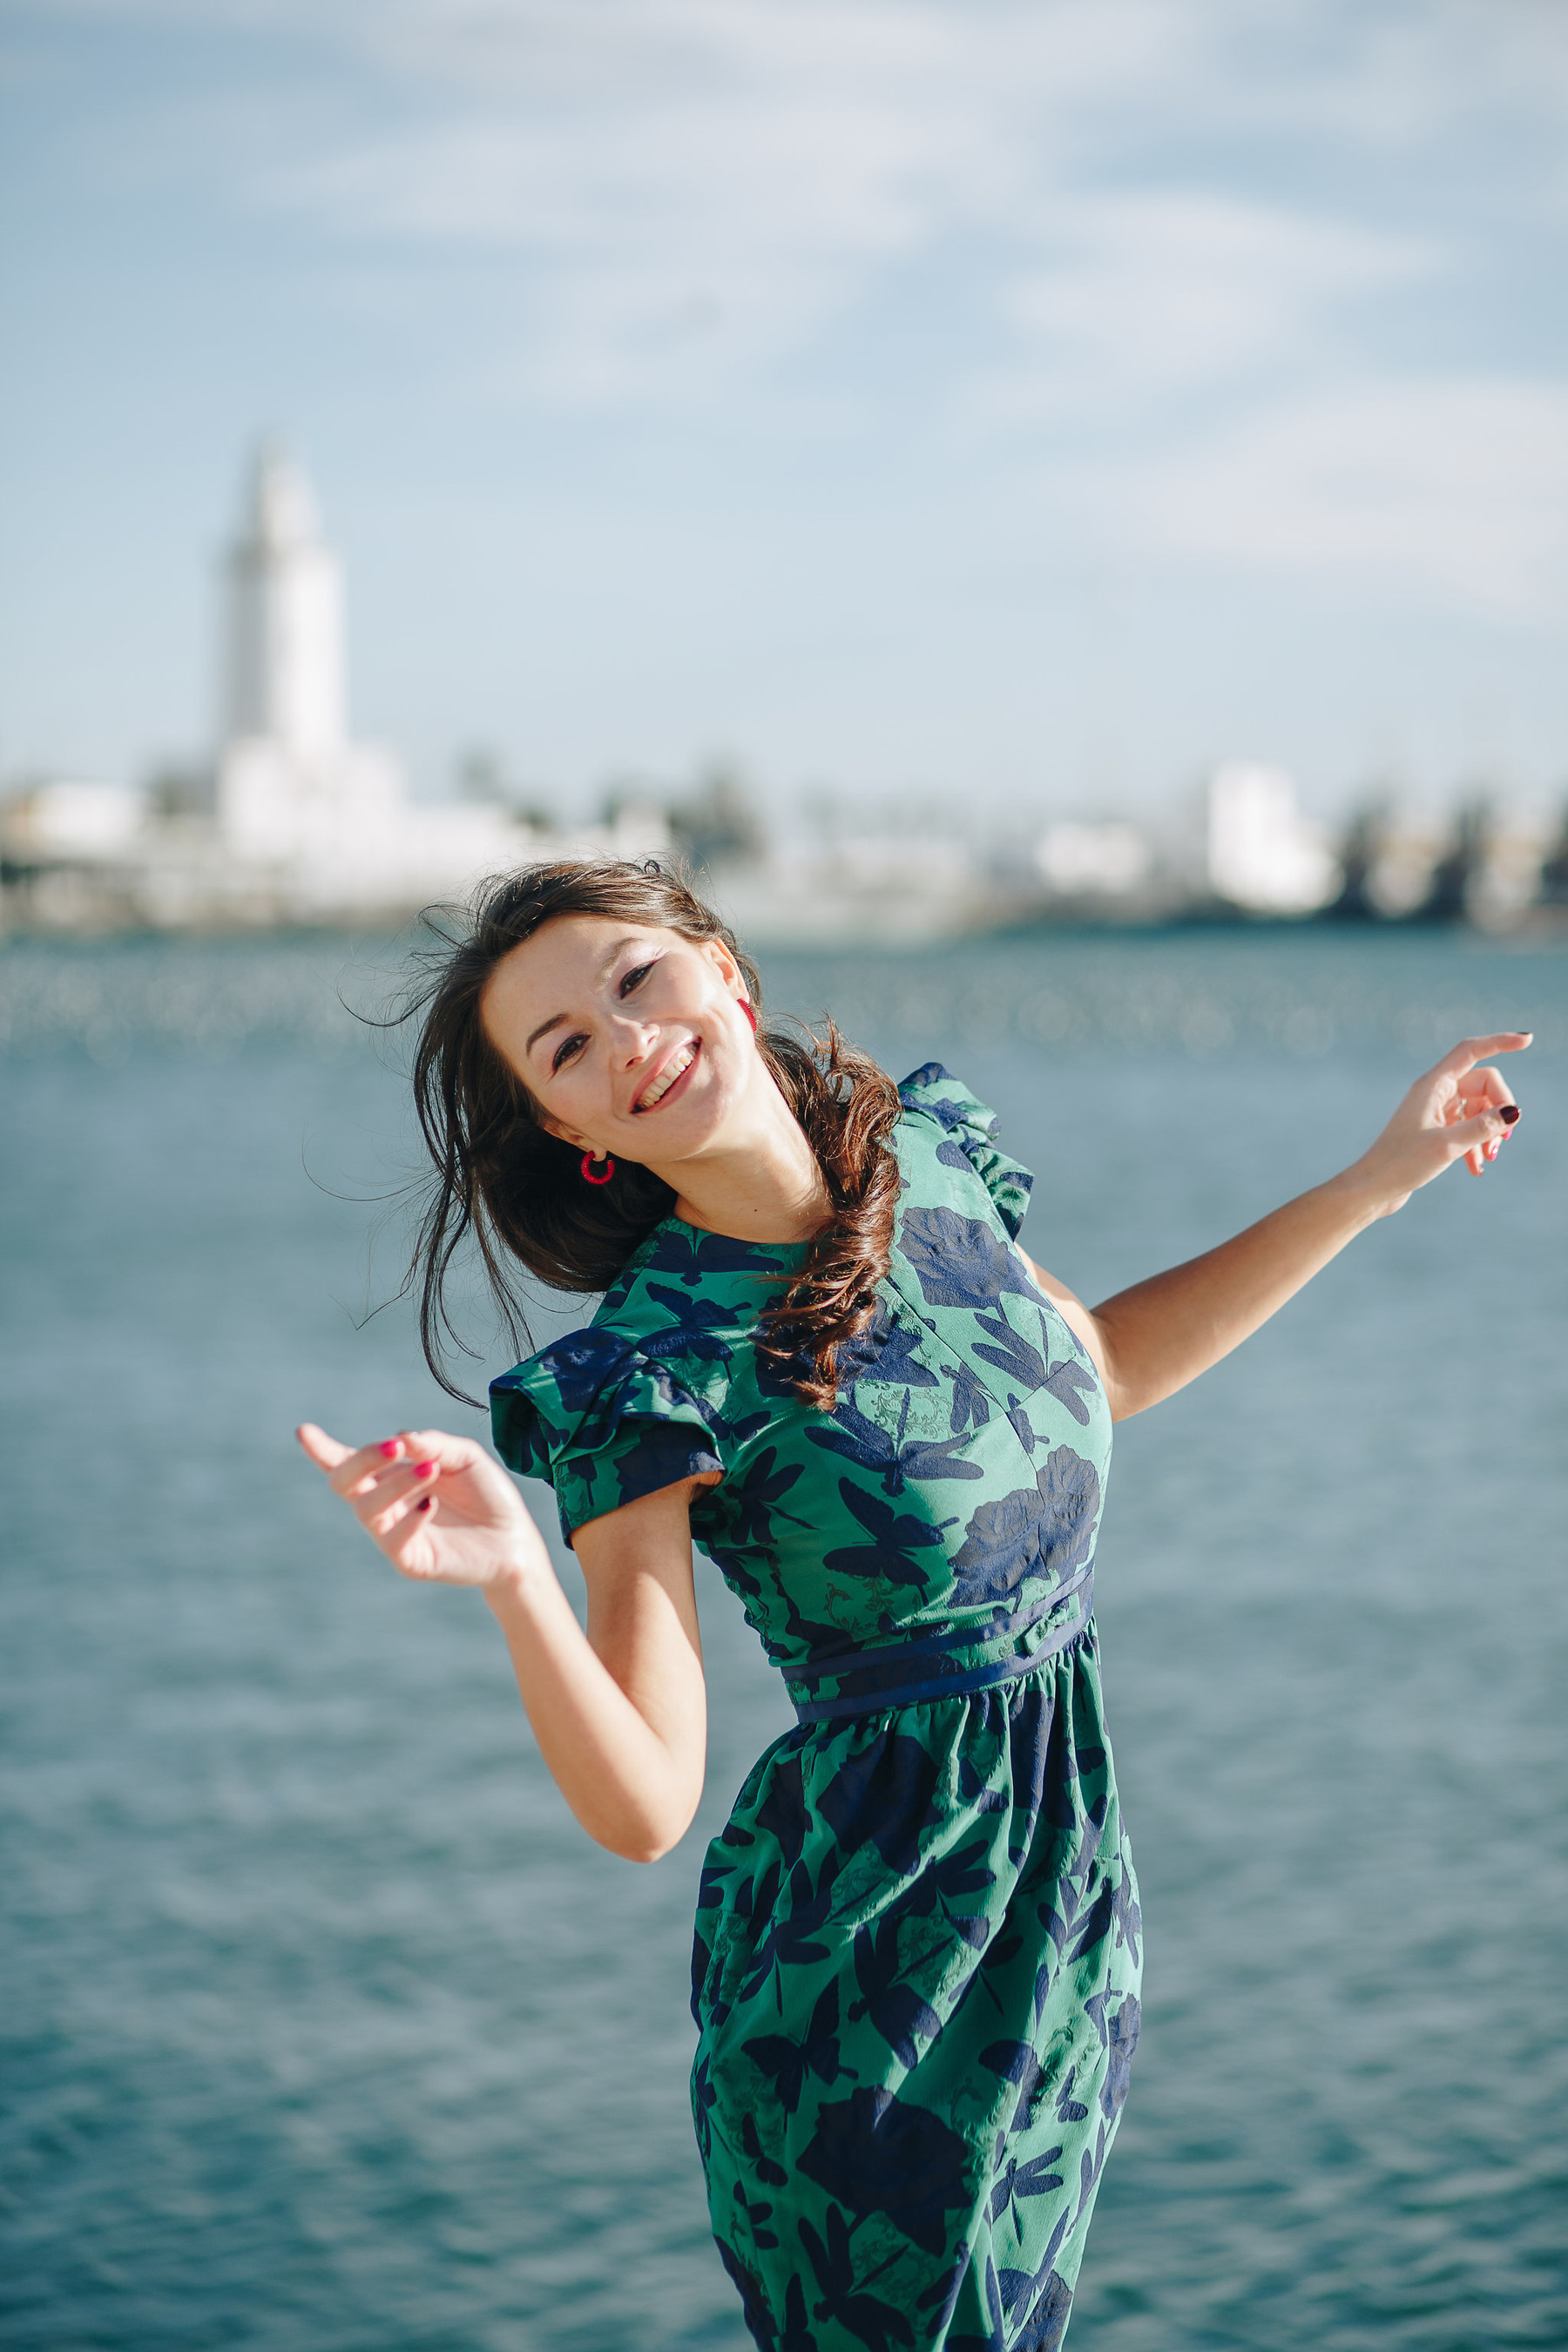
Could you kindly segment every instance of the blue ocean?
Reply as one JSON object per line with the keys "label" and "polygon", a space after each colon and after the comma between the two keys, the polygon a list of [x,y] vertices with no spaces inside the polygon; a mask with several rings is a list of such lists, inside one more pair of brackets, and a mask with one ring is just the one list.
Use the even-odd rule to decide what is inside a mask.
{"label": "blue ocean", "polygon": [[[476,1596],[404,1586],[347,1523],[290,1439],[304,1416],[357,1441],[407,1424],[483,1425],[434,1391],[397,1288],[416,1152],[398,1037],[367,1024],[396,985],[397,946],[316,938],[8,943],[0,948],[0,1375],[4,1431],[0,2340],[25,2352],[745,2352],[738,2305],[713,2256],[688,2105],[689,1923],[701,1852],[759,1748],[793,1718],[734,1603],[699,1564],[712,1715],[708,1792],[697,1825],[663,1864],[639,1870],[590,1846],[539,1764],[493,1622]],[[902,955],[771,956],[769,1010],[837,1017],[898,1075],[936,1057],[996,1108],[1006,1145],[1038,1174],[1024,1244],[1091,1300],[1200,1250],[1356,1156],[1414,1076],[1468,1030],[1533,1026],[1539,1043],[1511,1071],[1526,1116],[1480,1182],[1458,1170],[1363,1237],[1238,1356],[1119,1435],[1096,1583],[1106,1685],[1146,1914],[1145,2028],[1071,2323],[1074,2352],[1476,2352],[1568,2344],[1568,957],[1550,944],[1323,929],[1032,937]],[[474,1297],[475,1392],[508,1359]]]}

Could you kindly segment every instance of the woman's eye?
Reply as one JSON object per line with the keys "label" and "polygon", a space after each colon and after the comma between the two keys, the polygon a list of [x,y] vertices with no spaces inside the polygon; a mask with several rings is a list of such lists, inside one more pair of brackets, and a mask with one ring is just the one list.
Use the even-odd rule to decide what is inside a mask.
{"label": "woman's eye", "polygon": [[652,969],[656,959],[630,970],[623,977],[619,989],[619,994],[623,999],[631,993],[641,982]]}
{"label": "woman's eye", "polygon": [[581,1049],[584,1039],[579,1033],[564,1040],[558,1048],[552,1059],[552,1073],[559,1072]]}

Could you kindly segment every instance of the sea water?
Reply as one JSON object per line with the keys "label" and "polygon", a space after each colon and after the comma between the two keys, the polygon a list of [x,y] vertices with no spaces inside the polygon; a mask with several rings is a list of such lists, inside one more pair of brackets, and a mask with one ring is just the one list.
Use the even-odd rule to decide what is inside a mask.
{"label": "sea water", "polygon": [[[395,1046],[350,1016],[384,1002],[395,957],[321,940],[10,945],[0,953],[4,1461],[0,2339],[39,2351],[742,2352],[738,2306],[711,2252],[687,2102],[689,1926],[701,1852],[760,1745],[791,1719],[772,1674],[711,1570],[698,1571],[712,1707],[707,1795],[693,1831],[653,1869],[616,1863],[578,1832],[541,1767],[482,1601],[404,1585],[354,1531],[290,1441],[302,1416],[359,1441],[406,1423],[482,1427],[428,1381],[397,1284],[398,1185],[418,1166]],[[1109,1705],[1145,1904],[1145,2032],[1079,2287],[1075,2352],[1447,2352],[1568,2343],[1567,1709],[1568,955],[1447,936],[1312,932],[1037,938],[900,957],[770,958],[769,1006],[839,1019],[899,1073],[936,1056],[998,1109],[1005,1142],[1038,1172],[1025,1244],[1089,1299],[1202,1249],[1356,1155],[1416,1072],[1468,1029],[1533,1025],[1538,1046],[1510,1067],[1527,1115],[1482,1181],[1458,1170],[1366,1234],[1238,1356],[1119,1435],[1096,1583]],[[502,1358],[477,1321],[479,1387]]]}

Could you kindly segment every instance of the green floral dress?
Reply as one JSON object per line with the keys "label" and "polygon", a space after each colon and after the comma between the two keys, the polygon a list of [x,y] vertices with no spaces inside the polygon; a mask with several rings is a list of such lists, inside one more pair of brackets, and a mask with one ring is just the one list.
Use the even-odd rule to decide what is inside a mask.
{"label": "green floral dress", "polygon": [[1121,2112],[1139,2027],[1140,1916],[1102,1714],[1090,1572],[1111,1435],[1095,1370],[1013,1245],[1032,1180],[996,1149],[989,1113],[934,1064],[905,1081],[895,1143],[904,1181],[893,1252],[875,1322],[843,1364],[836,1411],[806,1407],[752,1342],[759,1312],[801,1261],[802,1248],[746,1244],[668,1219],[638,1247],[591,1326],[546,1349],[493,1384],[498,1450],[514,1469],[552,1480],[566,1530],[692,1474],[723,1473],[693,1504],[690,1522],[783,1673],[801,1721],[760,1758],[705,1859],[693,1951],[694,2112],[717,2243],[756,2344],[781,2352],[942,2346],[949,2352],[1042,2352],[1061,2343],[1101,2168]]}

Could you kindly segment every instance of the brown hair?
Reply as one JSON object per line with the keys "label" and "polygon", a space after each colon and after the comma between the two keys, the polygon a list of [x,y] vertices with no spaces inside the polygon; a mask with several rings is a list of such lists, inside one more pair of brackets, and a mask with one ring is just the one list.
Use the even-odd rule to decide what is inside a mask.
{"label": "brown hair", "polygon": [[[555,916],[608,915],[674,931],[689,940],[720,940],[737,961],[760,1017],[762,996],[757,971],[718,916],[659,863],[605,859],[539,865],[484,884],[468,909],[426,913],[433,940],[399,1018],[420,1020],[413,1075],[417,1116],[436,1171],[409,1265],[407,1286],[418,1292],[421,1339],[431,1371],[449,1394],[472,1402],[447,1374],[447,1347],[473,1355],[452,1320],[446,1285],[467,1242],[476,1245],[511,1345],[531,1347],[519,1265],[551,1286],[576,1294],[606,1290],[646,1234],[672,1210],[676,1193],[648,1169],[622,1160],[611,1183],[593,1187],[581,1181],[581,1152],[547,1132],[531,1092],[489,1040],[480,1014],[484,986],[500,960]],[[815,1151],[833,1208],[794,1285],[763,1312],[761,1343],[804,1400],[830,1408],[837,1398],[837,1352],[871,1322],[877,1285],[887,1271],[900,1177],[888,1139],[900,1109],[895,1087],[871,1058],[846,1043],[831,1022],[805,1043],[759,1024],[758,1050]]]}

